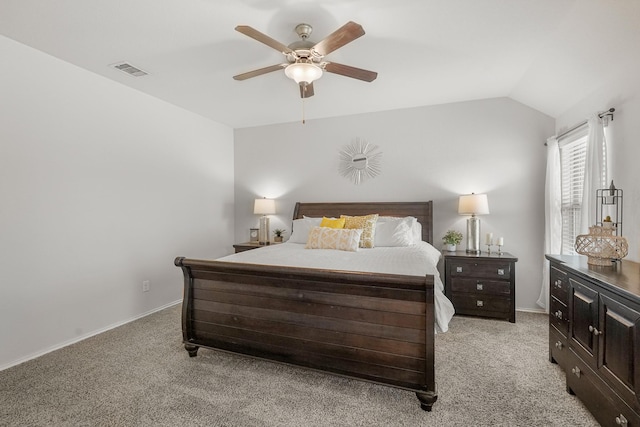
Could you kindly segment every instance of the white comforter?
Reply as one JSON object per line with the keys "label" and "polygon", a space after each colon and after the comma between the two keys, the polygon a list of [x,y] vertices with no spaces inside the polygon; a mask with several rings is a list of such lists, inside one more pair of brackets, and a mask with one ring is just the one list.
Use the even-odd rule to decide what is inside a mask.
{"label": "white comforter", "polygon": [[423,276],[427,274],[433,275],[435,279],[435,320],[437,329],[445,333],[448,329],[448,324],[454,313],[454,308],[452,304],[443,293],[444,289],[436,266],[441,253],[427,242],[420,243],[405,247],[378,247],[371,249],[361,249],[356,252],[351,252],[327,249],[305,249],[305,244],[289,243],[268,246],[227,256],[219,259],[221,261],[250,263],[257,264],[354,271],[359,271]]}

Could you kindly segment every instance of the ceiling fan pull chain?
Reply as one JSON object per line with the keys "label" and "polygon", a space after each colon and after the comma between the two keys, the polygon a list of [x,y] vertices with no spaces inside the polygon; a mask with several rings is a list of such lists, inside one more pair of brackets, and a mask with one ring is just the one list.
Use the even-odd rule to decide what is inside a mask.
{"label": "ceiling fan pull chain", "polygon": [[[305,124],[305,99],[303,96],[302,101],[302,123]],[[306,92],[306,84],[303,90]]]}

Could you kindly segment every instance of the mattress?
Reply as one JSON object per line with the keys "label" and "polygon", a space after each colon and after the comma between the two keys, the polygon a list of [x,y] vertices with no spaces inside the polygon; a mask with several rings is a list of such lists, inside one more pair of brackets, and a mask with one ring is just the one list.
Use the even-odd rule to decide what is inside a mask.
{"label": "mattress", "polygon": [[419,276],[434,275],[435,326],[437,331],[444,332],[448,331],[448,325],[455,311],[453,305],[444,294],[444,287],[437,268],[437,263],[440,257],[440,252],[427,242],[420,242],[413,245],[401,247],[378,247],[370,249],[361,249],[355,252],[326,249],[306,249],[304,244],[286,242],[282,244],[272,245],[227,256],[219,259],[219,261],[310,268],[409,275]]}

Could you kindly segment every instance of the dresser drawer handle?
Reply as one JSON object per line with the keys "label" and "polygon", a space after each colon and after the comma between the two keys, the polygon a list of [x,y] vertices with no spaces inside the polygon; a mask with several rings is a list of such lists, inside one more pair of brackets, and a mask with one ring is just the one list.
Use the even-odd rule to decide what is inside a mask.
{"label": "dresser drawer handle", "polygon": [[461,273],[463,272],[463,268],[459,266],[456,267],[456,271],[457,273]]}
{"label": "dresser drawer handle", "polygon": [[558,341],[555,343],[555,347],[559,349],[560,350],[562,350],[563,346],[562,342]]}
{"label": "dresser drawer handle", "polygon": [[628,422],[626,418],[621,414],[615,418],[615,421],[617,425],[623,426],[627,426],[628,424]]}
{"label": "dresser drawer handle", "polygon": [[501,275],[501,276],[505,275],[505,270],[503,269],[497,269],[497,275]]}
{"label": "dresser drawer handle", "polygon": [[483,305],[484,305],[482,300],[477,300],[476,302],[476,306],[479,307],[483,307]]}
{"label": "dresser drawer handle", "polygon": [[602,335],[602,332],[590,325],[589,328],[588,328],[591,333],[596,336],[601,335]]}
{"label": "dresser drawer handle", "polygon": [[560,279],[558,279],[554,282],[554,286],[557,288],[561,288],[562,282]]}
{"label": "dresser drawer handle", "polygon": [[477,283],[476,285],[476,289],[480,291],[484,290],[483,289],[483,284],[481,283]]}
{"label": "dresser drawer handle", "polygon": [[561,320],[563,319],[563,315],[562,311],[558,310],[558,311],[554,313],[557,318]]}
{"label": "dresser drawer handle", "polygon": [[580,378],[581,374],[581,370],[577,366],[573,368],[571,372],[576,375],[576,377]]}

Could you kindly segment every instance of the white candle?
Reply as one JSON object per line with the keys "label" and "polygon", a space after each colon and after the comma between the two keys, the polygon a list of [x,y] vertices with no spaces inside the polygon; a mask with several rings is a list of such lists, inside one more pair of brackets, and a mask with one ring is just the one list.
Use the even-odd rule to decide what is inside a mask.
{"label": "white candle", "polygon": [[496,243],[500,246],[503,246],[504,245],[504,241],[503,237],[501,237],[498,239],[498,243]]}
{"label": "white candle", "polygon": [[493,238],[493,234],[491,233],[487,233],[486,236],[486,243],[487,245],[491,245],[493,244],[492,240]]}

